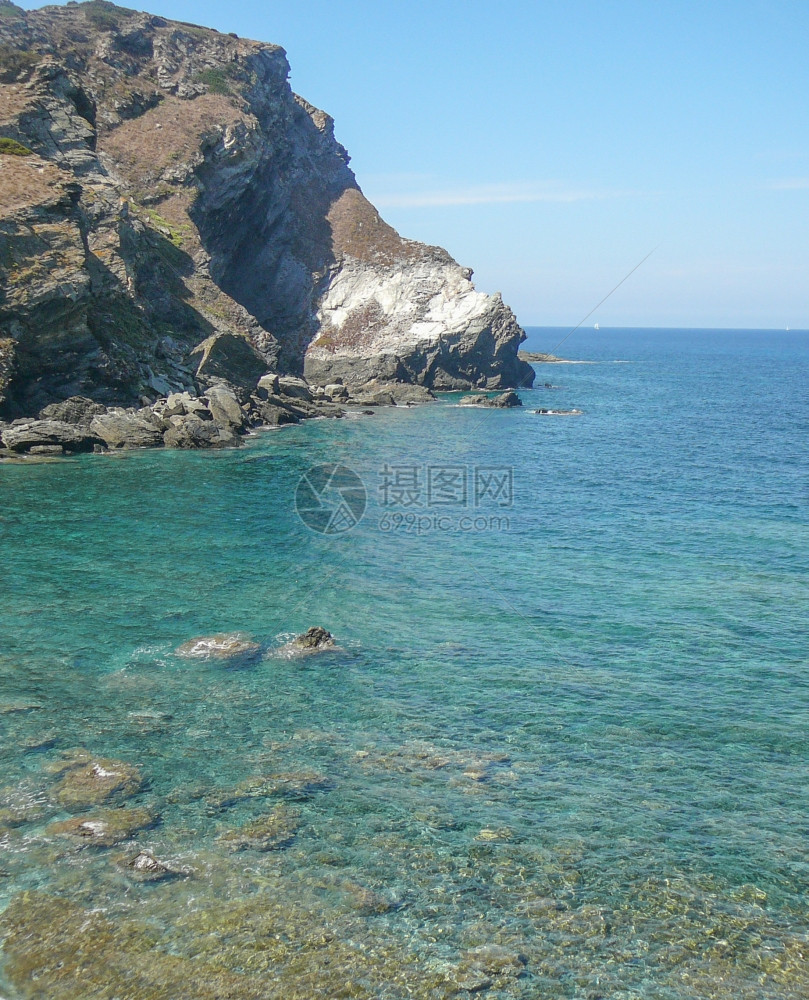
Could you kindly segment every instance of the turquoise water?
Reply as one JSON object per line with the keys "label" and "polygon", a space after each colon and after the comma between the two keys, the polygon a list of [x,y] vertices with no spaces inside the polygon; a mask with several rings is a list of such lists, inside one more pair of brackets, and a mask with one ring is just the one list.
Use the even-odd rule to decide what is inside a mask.
{"label": "turquoise water", "polygon": [[[210,996],[583,998],[804,997],[809,993],[809,735],[807,474],[809,335],[798,333],[602,330],[577,332],[558,353],[598,363],[543,367],[521,410],[468,410],[448,396],[431,406],[291,427],[257,436],[243,450],[215,453],[143,452],[0,469],[0,545],[3,557],[0,662],[0,906],[9,903],[3,997],[189,997]],[[57,798],[53,764],[75,748],[138,766],[146,784],[132,797],[103,807],[150,809],[153,825],[114,847],[88,845],[54,831],[71,814]],[[295,488],[303,472],[322,463],[342,463],[362,477],[368,508],[354,530],[327,536],[307,529],[294,510]],[[188,638],[237,630],[262,643],[258,657],[230,663],[182,659],[173,653]],[[279,807],[294,820],[294,835],[273,851],[232,850],[227,833]],[[154,884],[134,880],[118,862],[144,848],[182,873]],[[332,630],[339,648],[308,657],[285,656],[284,642],[313,624]],[[287,778],[262,797],[232,794],[245,779],[304,771],[318,779]],[[85,910],[108,922],[85,948],[79,972],[56,973],[87,935]],[[473,503],[475,470],[494,465],[504,490]],[[551,351],[564,332],[533,329],[527,348]],[[580,417],[535,416],[536,407],[583,409]]]}

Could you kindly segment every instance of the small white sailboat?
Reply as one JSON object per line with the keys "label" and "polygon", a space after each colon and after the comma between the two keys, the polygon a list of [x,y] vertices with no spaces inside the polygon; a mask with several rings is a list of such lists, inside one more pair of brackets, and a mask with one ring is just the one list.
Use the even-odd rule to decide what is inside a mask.
{"label": "small white sailboat", "polygon": [[594,328],[594,330],[598,331],[600,329],[598,323],[595,323]]}

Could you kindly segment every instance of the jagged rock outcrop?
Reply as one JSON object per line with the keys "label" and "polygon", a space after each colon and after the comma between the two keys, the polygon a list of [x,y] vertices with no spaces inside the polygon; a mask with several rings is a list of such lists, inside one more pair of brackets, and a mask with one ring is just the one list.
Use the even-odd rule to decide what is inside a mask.
{"label": "jagged rock outcrop", "polygon": [[498,388],[530,383],[532,371],[515,353],[524,334],[501,299],[475,291],[469,275],[442,250],[403,239],[381,219],[359,189],[329,117],[291,92],[284,49],[121,8],[101,0],[28,12],[0,0],[0,417],[31,416],[49,404],[79,395],[107,405],[143,406],[175,392],[203,393],[222,379],[251,391],[266,370],[308,375],[310,384],[403,381],[436,388]]}
{"label": "jagged rock outcrop", "polygon": [[465,396],[459,400],[459,405],[466,406],[475,406],[493,408],[512,408],[522,406],[521,398],[513,391],[507,391],[493,398],[484,395],[470,396]]}

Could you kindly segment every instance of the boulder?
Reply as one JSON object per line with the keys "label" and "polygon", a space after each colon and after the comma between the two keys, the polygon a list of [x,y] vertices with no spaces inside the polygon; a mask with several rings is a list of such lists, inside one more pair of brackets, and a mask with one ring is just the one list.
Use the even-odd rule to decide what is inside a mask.
{"label": "boulder", "polygon": [[81,396],[74,396],[60,402],[51,404],[43,408],[38,415],[41,420],[54,420],[73,425],[89,425],[94,416],[105,413],[107,408],[102,404]]}
{"label": "boulder", "polygon": [[331,417],[340,417],[344,415],[343,410],[338,406],[325,398],[312,401],[308,401],[302,398],[271,394],[267,394],[266,400],[260,400],[254,397],[254,409],[261,414],[269,407],[275,407],[285,411],[292,418],[281,422],[296,422],[303,419],[326,416]]}
{"label": "boulder", "polygon": [[25,452],[34,447],[47,446],[61,446],[64,450],[80,452],[92,451],[94,445],[104,439],[93,429],[56,420],[45,420],[24,420],[16,421],[2,428],[2,441],[6,448],[16,452]]}
{"label": "boulder", "polygon": [[516,392],[510,390],[501,394],[497,397],[491,398],[485,395],[465,396],[459,401],[459,405],[466,406],[477,406],[495,408],[509,408],[522,406],[522,402]]}
{"label": "boulder", "polygon": [[266,426],[277,426],[285,424],[300,422],[300,416],[283,406],[254,397],[252,401],[251,414],[256,424]]}
{"label": "boulder", "polygon": [[350,401],[354,404],[360,406],[396,406],[396,401],[391,393],[380,389],[376,389],[371,391],[358,390],[352,396]]}
{"label": "boulder", "polygon": [[325,629],[321,627],[311,627],[304,633],[296,637],[289,645],[307,651],[335,647],[335,642],[333,635]]}
{"label": "boulder", "polygon": [[64,448],[60,445],[35,445],[29,449],[28,453],[32,456],[56,457],[64,454]]}
{"label": "boulder", "polygon": [[118,409],[94,416],[90,425],[90,432],[112,449],[131,449],[157,447],[162,445],[164,425],[159,416],[150,410],[132,411]]}
{"label": "boulder", "polygon": [[345,411],[336,403],[329,400],[324,399],[322,400],[317,400],[311,404],[309,416],[318,416],[334,418],[340,418],[345,415]]}
{"label": "boulder", "polygon": [[260,378],[257,384],[257,395],[262,399],[266,399],[268,394],[278,394],[279,390],[279,376],[275,373],[267,373]]}
{"label": "boulder", "polygon": [[333,400],[339,400],[344,401],[349,398],[349,391],[346,386],[341,383],[333,383],[325,386],[323,389],[324,394]]}
{"label": "boulder", "polygon": [[240,431],[244,426],[245,416],[235,392],[229,387],[223,384],[216,384],[209,388],[206,395],[209,409],[215,423],[219,427],[231,432]]}
{"label": "boulder", "polygon": [[191,358],[198,360],[196,374],[198,379],[208,384],[213,379],[221,379],[238,386],[254,389],[262,376],[267,372],[268,362],[245,337],[232,333],[218,333],[206,339],[191,351]]}
{"label": "boulder", "polygon": [[[405,405],[425,403],[435,400],[435,395],[428,387],[416,384],[395,381],[393,382],[370,382],[359,388],[352,393],[352,401],[358,401],[363,405]],[[375,400],[376,403],[365,403],[364,400]]]}
{"label": "boulder", "polygon": [[164,419],[173,416],[195,415],[202,419],[212,420],[212,414],[204,402],[187,391],[170,393],[165,402],[156,404],[154,408]]}
{"label": "boulder", "polygon": [[282,396],[287,396],[308,401],[312,401],[312,394],[308,382],[301,378],[295,376],[286,375],[278,377],[278,393]]}
{"label": "boulder", "polygon": [[187,449],[238,447],[242,443],[240,437],[231,431],[220,426],[211,419],[205,420],[196,415],[188,416],[173,416],[168,419],[169,426],[162,437],[165,447]]}

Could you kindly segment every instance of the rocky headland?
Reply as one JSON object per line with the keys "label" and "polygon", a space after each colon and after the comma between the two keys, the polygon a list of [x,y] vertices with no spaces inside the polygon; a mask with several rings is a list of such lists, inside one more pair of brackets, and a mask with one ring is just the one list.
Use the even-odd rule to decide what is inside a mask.
{"label": "rocky headland", "polygon": [[284,49],[116,6],[101,0],[27,12],[5,0],[0,0],[0,417],[3,446],[14,453],[148,446],[203,447],[232,445],[250,428],[322,415],[339,416],[342,406],[424,401],[433,390],[503,389],[532,384],[532,369],[516,352],[525,335],[501,297],[477,292],[466,270],[443,250],[399,237],[363,196],[328,115],[291,92]]}

